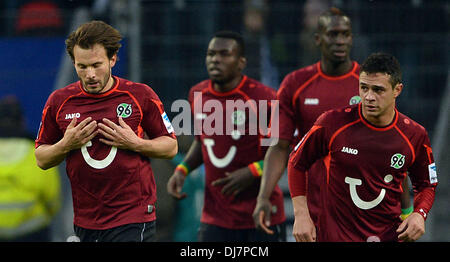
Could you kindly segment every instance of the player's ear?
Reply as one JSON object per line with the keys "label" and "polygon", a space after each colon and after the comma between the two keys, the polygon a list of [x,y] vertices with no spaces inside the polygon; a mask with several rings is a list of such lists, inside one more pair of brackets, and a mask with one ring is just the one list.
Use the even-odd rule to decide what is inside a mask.
{"label": "player's ear", "polygon": [[114,66],[117,61],[117,54],[114,54],[109,61],[111,69],[113,66],[114,68]]}
{"label": "player's ear", "polygon": [[318,33],[314,33],[314,41],[316,46],[320,46],[321,40],[320,34]]}
{"label": "player's ear", "polygon": [[394,97],[397,98],[401,93],[403,89],[403,84],[401,83],[397,83],[399,84],[396,84],[393,91],[394,91]]}
{"label": "player's ear", "polygon": [[239,59],[239,67],[240,71],[244,70],[245,66],[246,68],[247,61],[246,57],[241,56]]}

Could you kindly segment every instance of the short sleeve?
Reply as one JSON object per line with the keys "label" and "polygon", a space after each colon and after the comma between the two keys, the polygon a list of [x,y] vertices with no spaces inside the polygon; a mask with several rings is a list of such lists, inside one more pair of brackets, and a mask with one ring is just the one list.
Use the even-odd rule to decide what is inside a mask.
{"label": "short sleeve", "polygon": [[[292,102],[292,94],[290,93],[291,89],[292,82],[288,76],[284,79],[278,92],[277,93],[277,98],[279,101],[279,121],[280,127],[279,138],[289,140],[287,141],[292,141],[294,136],[295,128],[295,117],[294,119],[295,114]],[[274,121],[273,118],[277,116],[272,116],[272,122]]]}
{"label": "short sleeve", "polygon": [[328,154],[328,140],[326,134],[326,128],[322,126],[318,125],[314,125],[303,137],[293,150],[290,155],[289,161],[292,166],[299,170],[304,171],[308,170],[314,162],[324,157]]}
{"label": "short sleeve", "polygon": [[43,109],[41,121],[39,129],[35,143],[36,148],[43,144],[54,144],[59,141],[63,137],[63,133],[60,129],[56,121],[56,117],[58,109],[58,107],[54,101],[54,95],[51,95],[48,99]]}
{"label": "short sleeve", "polygon": [[174,129],[164,109],[163,103],[161,102],[159,98],[154,91],[150,88],[148,88],[146,100],[146,103],[144,103],[143,114],[142,126],[144,130],[150,139],[153,139],[162,136],[169,136],[175,139]]}

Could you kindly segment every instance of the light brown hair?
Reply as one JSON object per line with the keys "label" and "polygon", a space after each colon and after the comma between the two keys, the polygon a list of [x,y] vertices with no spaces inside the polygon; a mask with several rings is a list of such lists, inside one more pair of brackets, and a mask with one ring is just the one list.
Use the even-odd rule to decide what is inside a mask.
{"label": "light brown hair", "polygon": [[77,45],[84,49],[92,48],[96,44],[100,44],[105,48],[108,58],[111,59],[118,51],[121,46],[119,42],[122,38],[122,37],[118,30],[104,22],[95,20],[81,25],[76,30],[72,32],[66,40],[66,51],[74,62],[74,55],[73,51],[76,44]]}

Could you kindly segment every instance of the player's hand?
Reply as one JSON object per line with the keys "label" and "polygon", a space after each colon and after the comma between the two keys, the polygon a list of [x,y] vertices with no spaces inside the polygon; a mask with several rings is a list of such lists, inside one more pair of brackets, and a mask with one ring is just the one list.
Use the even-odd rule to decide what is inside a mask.
{"label": "player's hand", "polygon": [[170,177],[168,182],[167,185],[167,189],[168,193],[174,197],[179,200],[183,199],[188,196],[187,195],[186,193],[182,192],[182,188],[186,177],[183,173],[177,170],[175,170],[174,174]]}
{"label": "player's hand", "polygon": [[299,215],[295,216],[295,219],[293,227],[293,235],[296,241],[299,242],[315,242],[316,240],[316,229],[313,223],[308,213],[308,215]]}
{"label": "player's hand", "polygon": [[257,229],[261,229],[266,233],[271,235],[274,234],[273,230],[269,229],[270,224],[271,212],[271,206],[272,206],[269,200],[270,199],[263,199],[257,198],[257,203],[255,209],[253,213],[253,218],[255,225]]}
{"label": "player's hand", "polygon": [[135,151],[139,143],[139,138],[131,128],[130,126],[126,124],[122,117],[118,117],[119,126],[110,120],[105,118],[103,119],[103,123],[99,123],[99,132],[106,138],[101,138],[99,139],[102,143],[122,149],[130,150]]}
{"label": "player's hand", "polygon": [[398,237],[399,240],[408,241],[415,241],[419,239],[425,232],[425,224],[424,219],[419,213],[415,212],[413,212],[401,223],[396,232],[400,233]]}
{"label": "player's hand", "polygon": [[225,177],[216,180],[212,182],[212,186],[218,186],[223,185],[221,193],[227,196],[235,196],[245,190],[255,182],[256,178],[252,174],[248,167],[245,167],[234,171],[230,173],[228,172],[225,173]]}
{"label": "player's hand", "polygon": [[68,152],[75,149],[81,148],[85,144],[91,140],[98,134],[97,127],[97,122],[93,121],[91,117],[88,117],[82,121],[78,124],[76,124],[78,118],[74,117],[66,129],[63,139],[62,139],[65,150]]}
{"label": "player's hand", "polygon": [[307,204],[307,199],[305,195],[300,195],[292,198],[293,207],[294,211],[294,216],[295,218],[293,228],[293,235],[297,242],[316,242],[316,229],[314,224],[310,216]]}

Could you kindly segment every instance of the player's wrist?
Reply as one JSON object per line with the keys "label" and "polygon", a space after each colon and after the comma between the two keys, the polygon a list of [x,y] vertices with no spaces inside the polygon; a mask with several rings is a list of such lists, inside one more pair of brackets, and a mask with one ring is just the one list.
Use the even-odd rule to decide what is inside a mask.
{"label": "player's wrist", "polygon": [[152,141],[148,139],[147,140],[136,136],[136,138],[135,139],[130,141],[129,146],[129,150],[145,155],[146,151],[150,148],[149,145],[152,145]]}
{"label": "player's wrist", "polygon": [[417,207],[413,209],[415,210],[410,214],[418,213],[416,214],[419,214],[424,220],[424,221],[426,220],[428,216],[428,212],[422,208]]}
{"label": "player's wrist", "polygon": [[401,209],[401,213],[400,217],[402,221],[406,219],[413,211],[414,210],[413,206],[411,206],[407,208],[403,208]]}
{"label": "player's wrist", "polygon": [[270,196],[258,196],[257,198],[257,202],[260,203],[270,203]]}
{"label": "player's wrist", "polygon": [[263,172],[263,165],[264,161],[262,159],[261,161],[257,161],[252,163],[248,165],[248,167],[250,170],[253,176],[256,177],[260,178],[262,176]]}
{"label": "player's wrist", "polygon": [[175,169],[175,171],[179,171],[180,172],[186,177],[190,172],[189,164],[188,166],[185,162],[181,162],[180,165],[179,163]]}
{"label": "player's wrist", "polygon": [[53,146],[56,150],[56,152],[60,155],[65,155],[71,151],[72,150],[73,150],[66,142],[64,138],[63,138],[58,142],[53,145]]}

